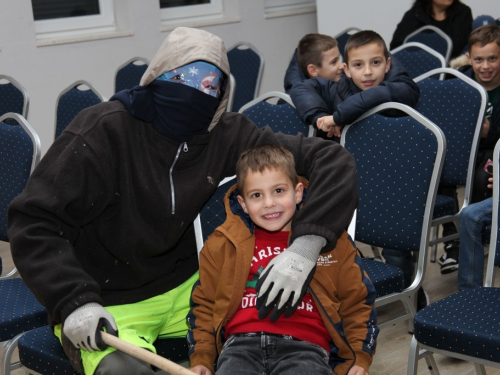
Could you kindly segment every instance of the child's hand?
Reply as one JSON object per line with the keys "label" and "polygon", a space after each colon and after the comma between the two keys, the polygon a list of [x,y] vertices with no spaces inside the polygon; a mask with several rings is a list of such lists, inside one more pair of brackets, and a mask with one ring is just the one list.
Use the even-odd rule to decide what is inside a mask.
{"label": "child's hand", "polygon": [[331,137],[334,135],[338,137],[340,137],[340,127],[334,123],[333,115],[331,116],[325,116],[317,119],[317,125],[318,129],[323,130],[323,131],[328,133],[326,137]]}
{"label": "child's hand", "polygon": [[492,177],[488,178],[489,185],[488,183],[487,187],[491,189],[493,186],[493,178]]}
{"label": "child's hand", "polygon": [[481,137],[484,138],[486,138],[488,134],[490,126],[490,122],[489,121],[485,116],[484,121],[482,127],[481,133]]}
{"label": "child's hand", "polygon": [[369,373],[363,368],[357,365],[354,365],[348,373],[348,375],[369,375]]}
{"label": "child's hand", "polygon": [[209,369],[202,365],[198,365],[191,368],[189,370],[199,375],[212,375],[211,371]]}

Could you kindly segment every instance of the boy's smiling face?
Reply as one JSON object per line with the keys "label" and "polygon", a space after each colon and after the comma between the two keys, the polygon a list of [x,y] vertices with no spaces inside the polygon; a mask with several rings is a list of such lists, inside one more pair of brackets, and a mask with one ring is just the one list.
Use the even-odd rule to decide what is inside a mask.
{"label": "boy's smiling face", "polygon": [[500,85],[500,47],[497,43],[493,42],[482,46],[475,44],[471,46],[470,51],[467,55],[469,62],[473,69],[476,77],[476,81],[488,90],[492,90]]}
{"label": "boy's smiling face", "polygon": [[327,51],[323,52],[321,68],[313,64],[310,64],[311,67],[309,73],[311,77],[319,77],[332,80],[332,81],[337,82],[339,81],[342,75],[342,60],[338,46],[337,46]]}
{"label": "boy's smiling face", "polygon": [[352,79],[355,85],[363,91],[379,85],[384,80],[385,74],[389,71],[391,63],[390,58],[386,59],[384,55],[384,49],[379,43],[374,42],[349,50],[348,56],[349,60],[344,66],[344,71],[347,76]]}
{"label": "boy's smiling face", "polygon": [[291,222],[296,210],[296,205],[302,200],[303,184],[299,183],[295,187],[289,177],[283,170],[269,169],[265,169],[262,173],[249,170],[245,176],[243,192],[237,198],[244,211],[249,214],[252,221],[258,226],[270,232],[283,231],[291,231]]}

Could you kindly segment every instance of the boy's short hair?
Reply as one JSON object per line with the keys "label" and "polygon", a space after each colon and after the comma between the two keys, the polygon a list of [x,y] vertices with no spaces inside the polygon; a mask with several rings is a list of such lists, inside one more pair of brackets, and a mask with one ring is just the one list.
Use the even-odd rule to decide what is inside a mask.
{"label": "boy's short hair", "polygon": [[240,193],[243,194],[244,182],[245,178],[249,171],[254,172],[263,172],[267,169],[272,169],[282,171],[288,175],[294,186],[298,184],[298,176],[295,167],[294,158],[290,151],[281,146],[268,144],[253,147],[243,152],[240,156],[236,166],[237,187]]}
{"label": "boy's short hair", "polygon": [[323,53],[338,46],[337,41],[331,36],[318,33],[312,33],[306,35],[299,41],[297,57],[299,66],[302,72],[306,77],[310,78],[307,67],[310,63],[320,68],[322,67]]}
{"label": "boy's short hair", "polygon": [[384,52],[384,56],[386,60],[389,58],[389,52],[386,44],[383,38],[379,34],[374,31],[370,30],[364,30],[356,33],[350,36],[345,46],[344,53],[344,57],[345,63],[349,64],[349,50],[357,48],[372,43],[377,43],[383,48]]}
{"label": "boy's short hair", "polygon": [[469,48],[469,53],[473,45],[478,45],[482,47],[493,42],[500,46],[500,26],[496,25],[490,25],[492,24],[488,25],[482,26],[472,31],[469,36],[468,42]]}

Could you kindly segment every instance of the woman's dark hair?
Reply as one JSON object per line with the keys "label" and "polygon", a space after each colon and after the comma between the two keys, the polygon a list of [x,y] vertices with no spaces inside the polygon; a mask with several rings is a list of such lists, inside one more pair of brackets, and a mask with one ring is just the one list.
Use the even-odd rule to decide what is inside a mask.
{"label": "woman's dark hair", "polygon": [[[433,15],[433,11],[432,6],[433,0],[415,0],[414,5],[416,4],[420,4],[425,11],[428,16],[432,17]],[[450,11],[457,7],[460,2],[460,0],[454,0],[447,10],[447,16],[450,12]]]}

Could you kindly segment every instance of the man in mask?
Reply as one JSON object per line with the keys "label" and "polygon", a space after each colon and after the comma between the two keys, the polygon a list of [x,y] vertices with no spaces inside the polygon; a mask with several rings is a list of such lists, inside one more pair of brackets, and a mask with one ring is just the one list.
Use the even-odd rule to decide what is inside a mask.
{"label": "man in mask", "polygon": [[24,192],[14,200],[9,209],[9,236],[14,260],[24,280],[48,311],[50,322],[75,368],[86,374],[153,374],[149,365],[106,346],[101,340],[99,331],[103,328],[122,339],[154,352],[153,342],[159,337],[184,337],[188,327],[186,322],[192,285],[198,278],[197,252],[192,222],[224,177],[234,175],[236,162],[241,152],[257,144],[281,144],[293,153],[299,174],[310,179],[309,191],[303,207],[295,216],[289,248],[271,262],[260,282],[260,314],[264,319],[270,311],[272,319],[297,307],[313,273],[321,249],[331,249],[350,221],[357,202],[354,159],[340,145],[319,139],[275,134],[268,128],[258,129],[245,115],[225,112],[229,94],[229,66],[225,49],[221,39],[205,31],[180,27],[171,32],[160,48],[137,87],[119,92],[107,102],[83,110],[53,144],[33,173]]}

